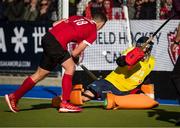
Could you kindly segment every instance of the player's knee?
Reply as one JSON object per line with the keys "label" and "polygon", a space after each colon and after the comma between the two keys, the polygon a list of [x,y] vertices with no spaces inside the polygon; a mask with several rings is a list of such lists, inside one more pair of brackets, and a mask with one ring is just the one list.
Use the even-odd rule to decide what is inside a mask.
{"label": "player's knee", "polygon": [[30,76],[32,80],[36,83],[43,79],[45,77],[49,74],[49,71],[45,71],[44,69],[44,71],[40,70],[37,70],[34,74]]}
{"label": "player's knee", "polygon": [[68,74],[73,74],[76,68],[75,65],[71,65],[73,66],[70,66],[66,68],[65,69],[65,73]]}
{"label": "player's knee", "polygon": [[45,76],[41,74],[36,73],[30,76],[32,80],[36,83],[38,82],[45,77]]}

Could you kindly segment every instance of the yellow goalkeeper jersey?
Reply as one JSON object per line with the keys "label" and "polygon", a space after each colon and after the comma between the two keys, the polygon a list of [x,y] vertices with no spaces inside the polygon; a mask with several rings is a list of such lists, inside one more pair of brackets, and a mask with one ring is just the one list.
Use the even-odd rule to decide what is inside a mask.
{"label": "yellow goalkeeper jersey", "polygon": [[144,61],[140,61],[135,65],[134,65],[132,69],[128,69],[128,67],[127,66],[121,67],[120,66],[118,67],[108,75],[105,79],[111,83],[118,89],[122,91],[127,91],[131,90],[135,88],[144,81],[145,77],[153,70],[154,66],[155,60],[153,56],[149,56],[151,57],[149,59]]}

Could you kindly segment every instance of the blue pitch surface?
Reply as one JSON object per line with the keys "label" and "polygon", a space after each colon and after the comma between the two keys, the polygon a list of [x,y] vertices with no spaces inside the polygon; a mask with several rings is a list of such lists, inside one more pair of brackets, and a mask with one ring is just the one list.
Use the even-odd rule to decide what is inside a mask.
{"label": "blue pitch surface", "polygon": [[[58,95],[61,95],[62,90],[61,87],[53,86],[54,85],[50,86],[35,86],[34,88],[24,95],[24,97],[33,98],[52,98]],[[5,96],[3,95],[8,94],[15,91],[15,90],[19,88],[19,85],[12,85],[0,84],[0,96]],[[177,100],[156,99],[160,104],[171,105],[180,105],[179,101]]]}
{"label": "blue pitch surface", "polygon": [[[34,88],[24,95],[24,97],[39,98],[53,98],[53,97],[61,94],[61,87],[53,86],[48,87],[46,86],[35,86]],[[5,96],[3,95],[8,94],[15,91],[15,90],[19,88],[19,85],[0,85],[0,96]]]}

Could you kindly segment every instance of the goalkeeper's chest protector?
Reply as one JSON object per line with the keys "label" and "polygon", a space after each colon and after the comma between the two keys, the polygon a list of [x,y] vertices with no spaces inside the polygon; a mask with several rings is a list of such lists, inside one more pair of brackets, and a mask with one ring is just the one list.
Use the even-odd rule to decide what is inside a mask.
{"label": "goalkeeper's chest protector", "polygon": [[153,70],[155,61],[154,57],[151,56],[148,61],[141,61],[135,65],[133,67],[130,71],[127,66],[122,67],[118,67],[108,75],[105,79],[112,83],[113,85],[121,91],[127,91],[131,90],[135,88],[144,81],[145,77]]}

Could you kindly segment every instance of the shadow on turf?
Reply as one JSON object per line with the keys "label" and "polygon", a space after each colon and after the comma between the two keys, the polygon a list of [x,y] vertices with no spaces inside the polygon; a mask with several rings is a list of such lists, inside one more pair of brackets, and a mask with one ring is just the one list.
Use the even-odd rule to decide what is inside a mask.
{"label": "shadow on turf", "polygon": [[[51,103],[40,103],[42,104],[31,105],[31,108],[24,109],[20,109],[20,111],[24,111],[35,110],[45,109],[49,108],[53,108]],[[84,105],[86,106],[82,106],[82,108],[87,108],[85,109],[90,108],[103,108],[103,105]],[[9,111],[4,111],[7,112],[12,112],[8,110]],[[58,108],[55,108],[54,106],[54,108],[58,110]]]}
{"label": "shadow on turf", "polygon": [[[19,111],[25,111],[32,110],[36,110],[49,108],[53,108],[51,105],[51,103],[42,103],[44,104],[32,105],[32,107],[28,109],[22,109]],[[87,106],[82,106],[82,108],[103,108],[103,106],[101,105],[91,105]],[[58,109],[57,107],[56,109]]]}
{"label": "shadow on turf", "polygon": [[32,105],[32,107],[28,109],[21,109],[21,111],[34,110],[44,109],[48,108],[52,108],[51,104],[49,103],[44,103],[40,104]]}
{"label": "shadow on turf", "polygon": [[96,105],[92,106],[94,105],[90,105],[88,106],[82,106],[82,108],[103,108],[103,106],[101,105]]}
{"label": "shadow on turf", "polygon": [[[52,108],[51,103],[44,103],[42,104],[32,105],[32,107],[27,109],[20,109],[20,111],[26,111],[33,110],[37,110],[49,108]],[[7,112],[12,112],[10,111],[4,111]]]}
{"label": "shadow on turf", "polygon": [[168,111],[167,111],[163,109],[152,109],[152,111],[149,111],[148,114],[149,117],[156,117],[156,120],[164,121],[175,124],[175,126],[180,126],[180,112]]}

